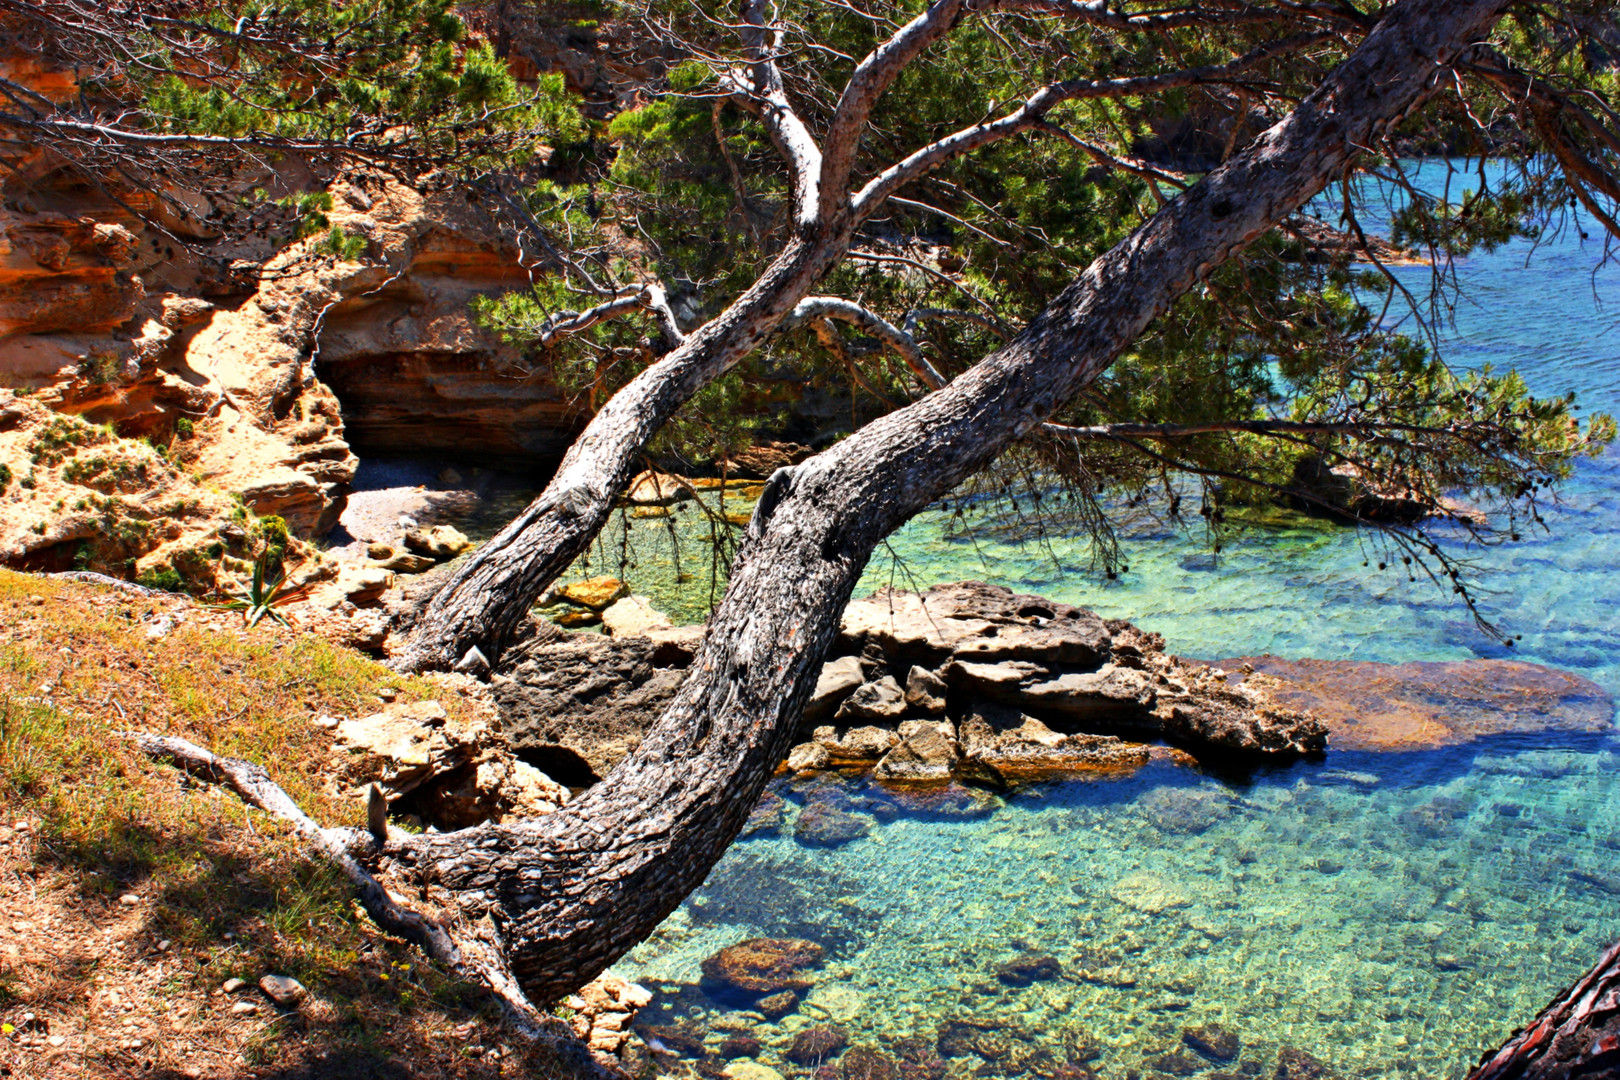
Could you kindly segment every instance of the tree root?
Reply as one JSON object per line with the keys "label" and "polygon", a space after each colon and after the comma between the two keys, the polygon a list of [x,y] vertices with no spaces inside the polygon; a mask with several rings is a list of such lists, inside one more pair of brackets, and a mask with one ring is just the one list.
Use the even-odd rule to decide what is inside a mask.
{"label": "tree root", "polygon": [[456,934],[436,920],[406,906],[360,864],[353,852],[382,850],[374,838],[362,830],[321,828],[281,789],[261,766],[241,759],[221,757],[182,738],[138,732],[118,732],[154,760],[165,761],[198,778],[230,788],[248,804],[286,822],[321,855],[338,868],[356,889],[360,903],[380,929],[408,940],[455,975],[485,988],[501,1005],[507,1021],[522,1038],[547,1044],[561,1056],[587,1075],[603,1079],[618,1072],[592,1054],[566,1024],[536,1009],[510,972],[498,938],[489,927]]}

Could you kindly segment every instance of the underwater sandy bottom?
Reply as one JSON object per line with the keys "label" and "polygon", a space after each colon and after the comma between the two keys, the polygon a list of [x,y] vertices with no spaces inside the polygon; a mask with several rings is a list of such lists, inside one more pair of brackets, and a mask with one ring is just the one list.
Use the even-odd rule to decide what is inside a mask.
{"label": "underwater sandy bottom", "polygon": [[[1345,755],[1232,783],[1161,764],[1125,780],[1050,784],[1016,793],[979,817],[902,816],[837,849],[807,848],[792,836],[793,783],[778,782],[791,810],[781,830],[739,841],[696,895],[615,969],[658,992],[652,1022],[681,1019],[713,1031],[747,1029],[766,1046],[761,1059],[787,1073],[802,1071],[780,1059],[794,1032],[814,1022],[835,1022],[858,1044],[886,1045],[962,1016],[1016,1021],[1031,1043],[1056,1042],[1065,1028],[1080,1025],[1104,1047],[1093,1069],[1120,1079],[1179,1046],[1181,1029],[1214,1021],[1241,1036],[1243,1063],[1270,1072],[1279,1047],[1300,1046],[1348,1076],[1455,1077],[1541,1008],[1620,934],[1620,804],[1615,787],[1616,745],[1588,737],[1552,750],[1509,744],[1416,754]],[[728,944],[754,936],[803,936],[828,946],[829,957],[798,1012],[775,1024],[752,1019],[700,987],[700,961]],[[1022,951],[1051,954],[1063,964],[1063,976],[1019,989],[998,983],[993,969]]]}

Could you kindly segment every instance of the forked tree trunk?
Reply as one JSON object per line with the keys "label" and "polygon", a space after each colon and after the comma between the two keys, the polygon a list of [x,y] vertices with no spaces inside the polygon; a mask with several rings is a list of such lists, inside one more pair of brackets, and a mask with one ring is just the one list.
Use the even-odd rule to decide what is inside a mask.
{"label": "forked tree trunk", "polygon": [[727,371],[764,341],[848,248],[853,229],[847,222],[801,229],[763,274],[726,312],[709,322],[615,393],[571,446],[549,485],[509,526],[475,552],[471,559],[421,606],[390,663],[399,671],[451,669],[475,645],[492,663],[542,593],[580,556],[606,524],[616,499],[630,479],[637,460],[659,429],[704,386]]}
{"label": "forked tree trunk", "polygon": [[867,427],[779,479],[759,502],[741,557],[703,644],[672,704],[639,745],[604,781],[563,810],[534,820],[421,838],[413,852],[422,870],[499,930],[515,976],[536,1001],[547,1002],[583,984],[647,935],[700,883],[737,834],[789,744],[851,592],[874,548],[888,533],[985,464],[1087,385],[1183,292],[1343,173],[1352,158],[1442,82],[1450,62],[1488,30],[1509,0],[1401,0],[1367,39],[1291,115],[1096,262],[1020,335],[944,389]]}

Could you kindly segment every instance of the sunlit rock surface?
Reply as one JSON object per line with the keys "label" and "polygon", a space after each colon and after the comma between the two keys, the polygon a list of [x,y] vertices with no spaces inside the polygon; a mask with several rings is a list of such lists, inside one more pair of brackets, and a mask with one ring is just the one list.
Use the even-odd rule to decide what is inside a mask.
{"label": "sunlit rock surface", "polygon": [[1498,735],[1541,732],[1606,732],[1613,727],[1615,703],[1600,686],[1576,674],[1525,662],[1486,659],[1394,664],[1259,656],[1219,662],[1240,683],[1245,665],[1278,681],[1269,688],[1274,697],[1299,710],[1312,712],[1328,725],[1330,749],[1382,751],[1419,750],[1454,745]]}

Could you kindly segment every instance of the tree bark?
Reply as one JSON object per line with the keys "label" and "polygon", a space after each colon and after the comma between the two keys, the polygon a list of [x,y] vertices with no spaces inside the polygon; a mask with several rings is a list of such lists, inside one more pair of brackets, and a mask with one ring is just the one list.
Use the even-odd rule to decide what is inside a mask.
{"label": "tree bark", "polygon": [[1558,997],[1538,1017],[1495,1052],[1484,1057],[1466,1080],[1566,1080],[1620,1076],[1620,943],[1607,949],[1594,968]]}
{"label": "tree bark", "polygon": [[570,448],[547,489],[424,603],[391,661],[397,671],[448,670],[475,646],[493,661],[543,591],[583,553],[608,520],[616,497],[629,481],[638,456],[675,411],[713,379],[724,373],[761,344],[847,249],[853,229],[849,223],[803,228],[759,279],[725,313],[700,328],[611,397]]}
{"label": "tree bark", "polygon": [[588,980],[651,932],[703,879],[734,838],[787,749],[849,597],[874,547],[895,528],[985,464],[1096,378],[1175,298],[1338,177],[1355,156],[1440,85],[1449,65],[1492,25],[1509,0],[1401,0],[1354,52],[1293,113],[1103,256],[1011,342],[940,391],[872,423],[826,452],[774,477],[755,509],[744,549],[703,644],[672,704],[635,750],[600,784],[560,812],[516,825],[491,825],[424,839],[415,847],[420,870],[460,898],[473,918],[489,917],[498,927],[515,976],[537,1001],[552,1000]]}

